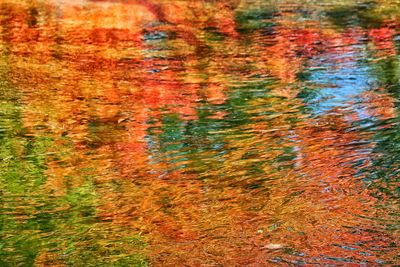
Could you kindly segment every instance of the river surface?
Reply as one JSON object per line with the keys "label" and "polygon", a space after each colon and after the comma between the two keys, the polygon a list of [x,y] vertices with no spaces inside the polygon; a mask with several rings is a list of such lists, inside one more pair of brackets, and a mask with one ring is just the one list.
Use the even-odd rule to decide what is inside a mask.
{"label": "river surface", "polygon": [[357,1],[186,0],[122,0],[118,1],[52,0],[0,0],[0,266],[339,266],[400,266],[400,112],[400,2],[395,0]]}

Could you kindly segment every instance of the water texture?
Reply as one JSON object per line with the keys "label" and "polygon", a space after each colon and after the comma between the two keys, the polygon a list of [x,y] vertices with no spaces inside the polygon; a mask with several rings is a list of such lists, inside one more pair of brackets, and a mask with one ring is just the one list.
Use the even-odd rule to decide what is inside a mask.
{"label": "water texture", "polygon": [[396,0],[357,1],[188,0],[0,0],[0,266],[321,266],[400,266],[400,178],[400,2]]}

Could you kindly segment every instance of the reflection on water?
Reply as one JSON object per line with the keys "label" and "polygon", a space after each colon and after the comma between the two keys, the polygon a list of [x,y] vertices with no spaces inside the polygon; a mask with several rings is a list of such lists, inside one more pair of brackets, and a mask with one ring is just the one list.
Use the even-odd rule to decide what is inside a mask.
{"label": "reflection on water", "polygon": [[1,0],[0,27],[0,100],[0,195],[0,266],[375,266],[400,264],[399,235],[400,118],[398,112],[400,81],[399,57],[400,9],[396,0],[359,1],[269,1],[247,0],[216,1],[112,0],[19,1]]}

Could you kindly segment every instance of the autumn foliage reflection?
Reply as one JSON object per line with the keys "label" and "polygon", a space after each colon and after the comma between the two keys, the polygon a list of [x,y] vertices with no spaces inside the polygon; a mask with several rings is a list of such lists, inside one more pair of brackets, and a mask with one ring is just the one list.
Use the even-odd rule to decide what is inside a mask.
{"label": "autumn foliage reflection", "polygon": [[[375,267],[379,261],[390,261],[396,257],[396,250],[378,251],[377,246],[390,248],[396,240],[396,234],[387,231],[375,220],[367,219],[379,203],[363,182],[364,176],[358,170],[369,167],[373,159],[369,156],[377,143],[369,141],[373,135],[354,126],[364,113],[374,120],[389,120],[397,116],[393,97],[381,87],[360,93],[358,104],[345,100],[343,105],[316,116],[309,116],[304,111],[308,103],[299,97],[305,81],[298,78],[314,60],[326,55],[330,64],[356,61],[353,55],[359,52],[358,41],[367,37],[367,50],[376,61],[396,55],[394,40],[395,30],[387,25],[371,29],[356,27],[346,30],[321,27],[318,21],[293,22],[294,11],[275,10],[266,20],[269,28],[250,25],[252,31],[246,32],[237,18],[237,12],[251,12],[245,1],[131,1],[67,1],[63,4],[35,2],[2,2],[1,27],[3,60],[8,62],[7,76],[12,84],[22,92],[22,119],[27,135],[37,138],[48,135],[54,143],[47,151],[44,192],[55,197],[64,197],[72,188],[79,188],[89,182],[94,190],[96,219],[125,229],[119,234],[127,238],[134,232],[144,235],[150,246],[143,250],[155,266],[266,266],[270,264],[333,264],[350,259],[355,267],[365,263]],[[35,261],[38,266],[63,266],[64,262],[51,252],[42,251]]]}

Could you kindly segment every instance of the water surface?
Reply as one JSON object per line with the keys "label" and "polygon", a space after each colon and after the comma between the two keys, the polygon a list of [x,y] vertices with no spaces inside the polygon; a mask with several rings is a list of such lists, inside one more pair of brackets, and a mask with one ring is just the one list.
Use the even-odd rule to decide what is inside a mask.
{"label": "water surface", "polygon": [[0,0],[0,266],[400,266],[399,232],[400,120],[400,6],[397,0],[355,1],[289,1],[233,0],[227,1],[129,0],[123,1],[47,0]]}

